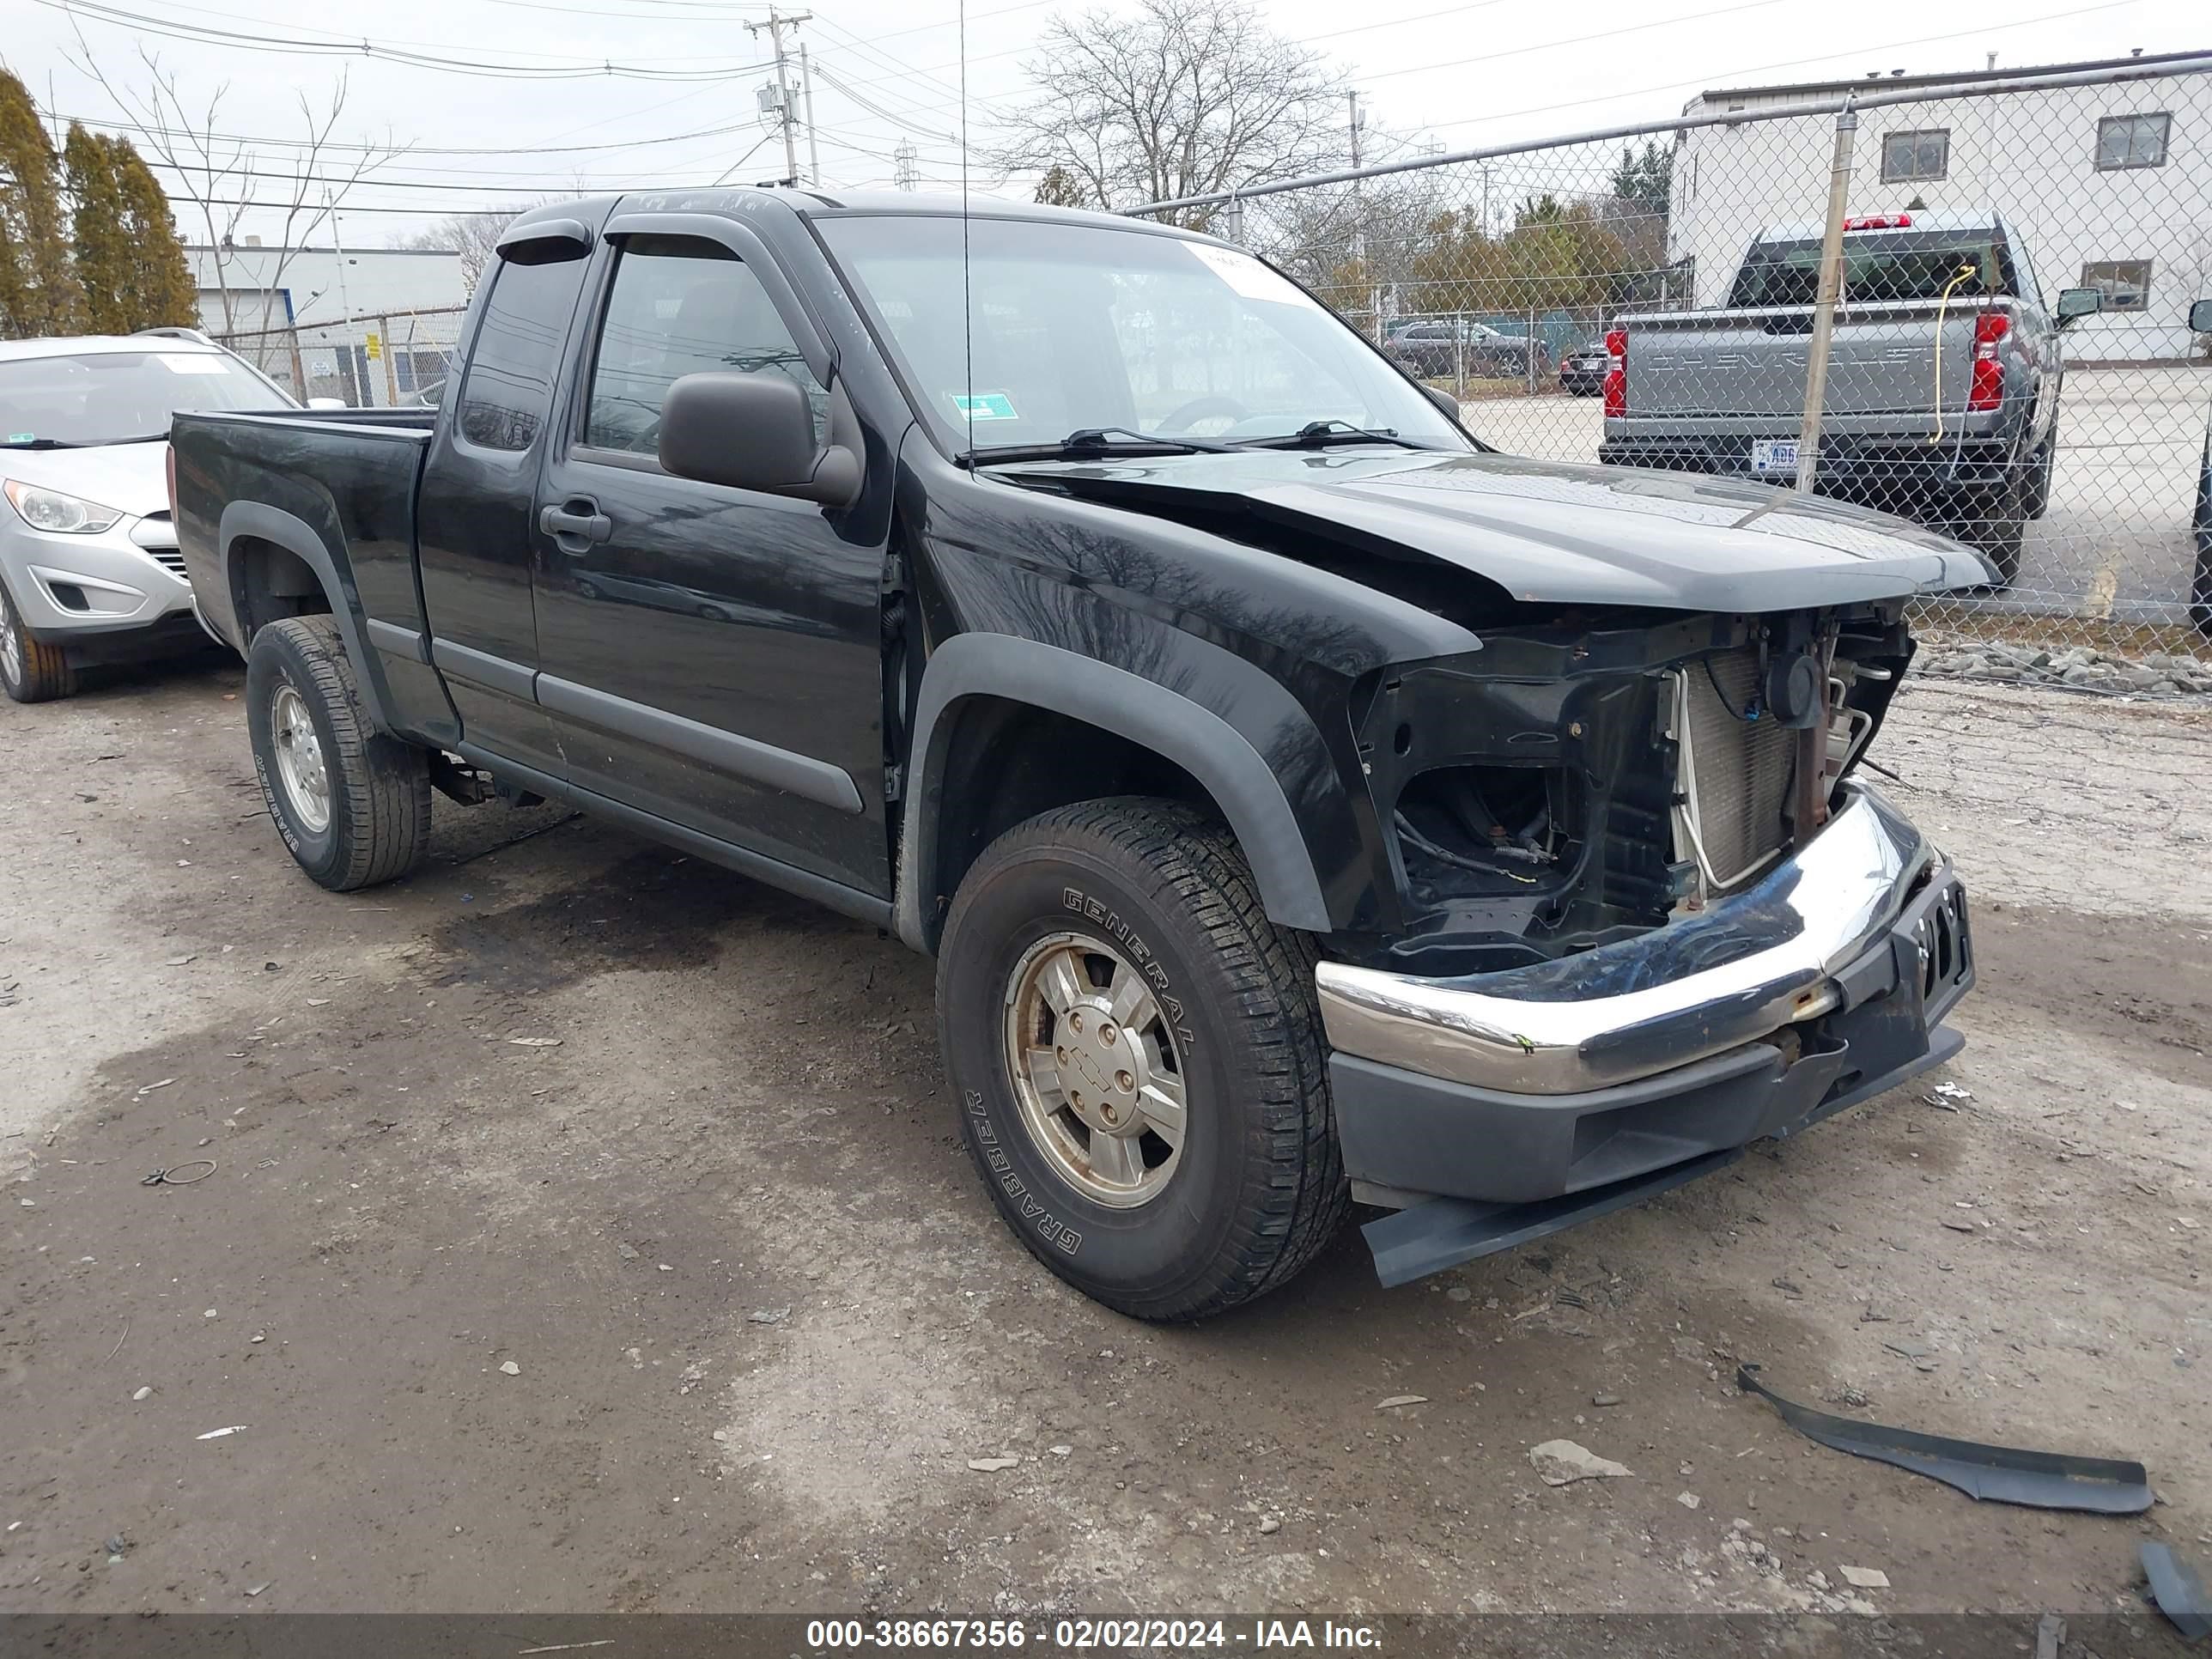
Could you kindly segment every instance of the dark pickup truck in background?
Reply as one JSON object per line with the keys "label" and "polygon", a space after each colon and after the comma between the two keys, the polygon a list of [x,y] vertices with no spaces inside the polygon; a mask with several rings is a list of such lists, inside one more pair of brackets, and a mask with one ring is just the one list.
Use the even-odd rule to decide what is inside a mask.
{"label": "dark pickup truck in background", "polygon": [[306,872],[340,890],[403,875],[423,848],[433,798],[556,797],[886,928],[937,958],[939,1035],[965,1142],[1007,1224],[1052,1269],[1108,1304],[1147,1318],[1201,1316],[1285,1282],[1358,1200],[1395,1211],[1368,1229],[1391,1283],[1633,1200],[1881,1091],[1957,1048],[1939,1021],[1973,978],[1964,896],[1943,858],[1856,772],[1914,650],[1900,617],[1910,596],[1989,579],[1972,552],[1876,513],[1717,478],[1540,464],[1491,453],[1339,318],[1250,254],[1175,228],[1048,210],[766,190],[598,197],[517,219],[476,294],[455,374],[435,412],[181,416],[173,434],[175,520],[202,613],[246,656],[250,740],[273,820]]}
{"label": "dark pickup truck in background", "polygon": [[[2097,289],[2068,289],[2048,311],[2024,240],[1999,215],[1911,211],[1845,221],[1843,244],[1844,280],[1829,351],[1817,487],[1822,493],[1904,514],[1967,539],[1988,556],[2002,585],[2015,579],[2027,524],[2046,510],[2057,444],[2064,363],[2062,330],[2102,303]],[[1601,461],[1621,465],[1682,468],[1788,484],[1796,474],[1824,228],[1815,225],[1770,228],[1751,241],[1723,308],[1620,317],[1606,337],[1618,371],[1606,378]]]}

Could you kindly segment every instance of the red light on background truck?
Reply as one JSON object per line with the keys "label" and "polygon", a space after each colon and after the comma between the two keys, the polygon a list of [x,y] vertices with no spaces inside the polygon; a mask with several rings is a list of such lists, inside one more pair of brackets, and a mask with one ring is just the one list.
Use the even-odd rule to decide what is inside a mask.
{"label": "red light on background truck", "polygon": [[1626,329],[1615,328],[1606,332],[1604,343],[1608,359],[1608,365],[1602,384],[1602,415],[1607,418],[1625,416],[1626,412],[1626,362],[1627,336]]}

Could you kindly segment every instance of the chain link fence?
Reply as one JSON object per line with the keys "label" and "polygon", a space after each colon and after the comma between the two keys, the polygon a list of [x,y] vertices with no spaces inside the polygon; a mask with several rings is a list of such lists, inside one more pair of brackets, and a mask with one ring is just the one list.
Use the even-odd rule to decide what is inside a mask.
{"label": "chain link fence", "polygon": [[2190,330],[2191,301],[2212,296],[2212,54],[2033,72],[1706,92],[1677,121],[1407,162],[1146,209],[1239,240],[1299,277],[1423,381],[1462,400],[1470,428],[1503,450],[1550,460],[1645,466],[1799,487],[1897,513],[1977,547],[2000,576],[1990,586],[1923,602],[1926,667],[2153,694],[2212,690],[2212,510],[2206,501],[2212,338]]}
{"label": "chain link fence", "polygon": [[410,407],[434,403],[453,370],[465,307],[455,307],[360,316],[324,323],[217,333],[218,343],[252,363],[301,400],[335,398],[351,408]]}

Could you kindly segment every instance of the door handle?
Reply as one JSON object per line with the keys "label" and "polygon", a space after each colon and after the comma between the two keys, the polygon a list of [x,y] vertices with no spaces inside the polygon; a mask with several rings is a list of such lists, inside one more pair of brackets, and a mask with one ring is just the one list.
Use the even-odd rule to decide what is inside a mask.
{"label": "door handle", "polygon": [[599,511],[597,503],[588,498],[573,498],[558,505],[548,505],[542,509],[539,520],[541,529],[563,553],[579,556],[589,551],[591,546],[611,540],[613,528],[610,517]]}

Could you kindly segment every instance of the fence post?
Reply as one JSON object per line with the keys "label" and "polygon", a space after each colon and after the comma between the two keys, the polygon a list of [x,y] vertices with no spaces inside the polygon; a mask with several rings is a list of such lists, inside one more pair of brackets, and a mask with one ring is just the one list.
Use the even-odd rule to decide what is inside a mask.
{"label": "fence post", "polygon": [[1856,110],[1848,105],[1836,117],[1834,148],[1814,325],[1808,352],[1806,392],[1796,484],[1797,492],[1812,493],[1816,483],[1826,378],[1834,317],[1843,286],[1842,239],[1857,124]]}
{"label": "fence post", "polygon": [[397,382],[395,361],[393,356],[388,317],[380,316],[377,319],[381,343],[386,385],[388,406],[398,407],[399,400]]}
{"label": "fence post", "polygon": [[1526,394],[1534,396],[1537,390],[1537,362],[1536,308],[1531,305],[1527,310],[1525,342],[1526,374]]}

